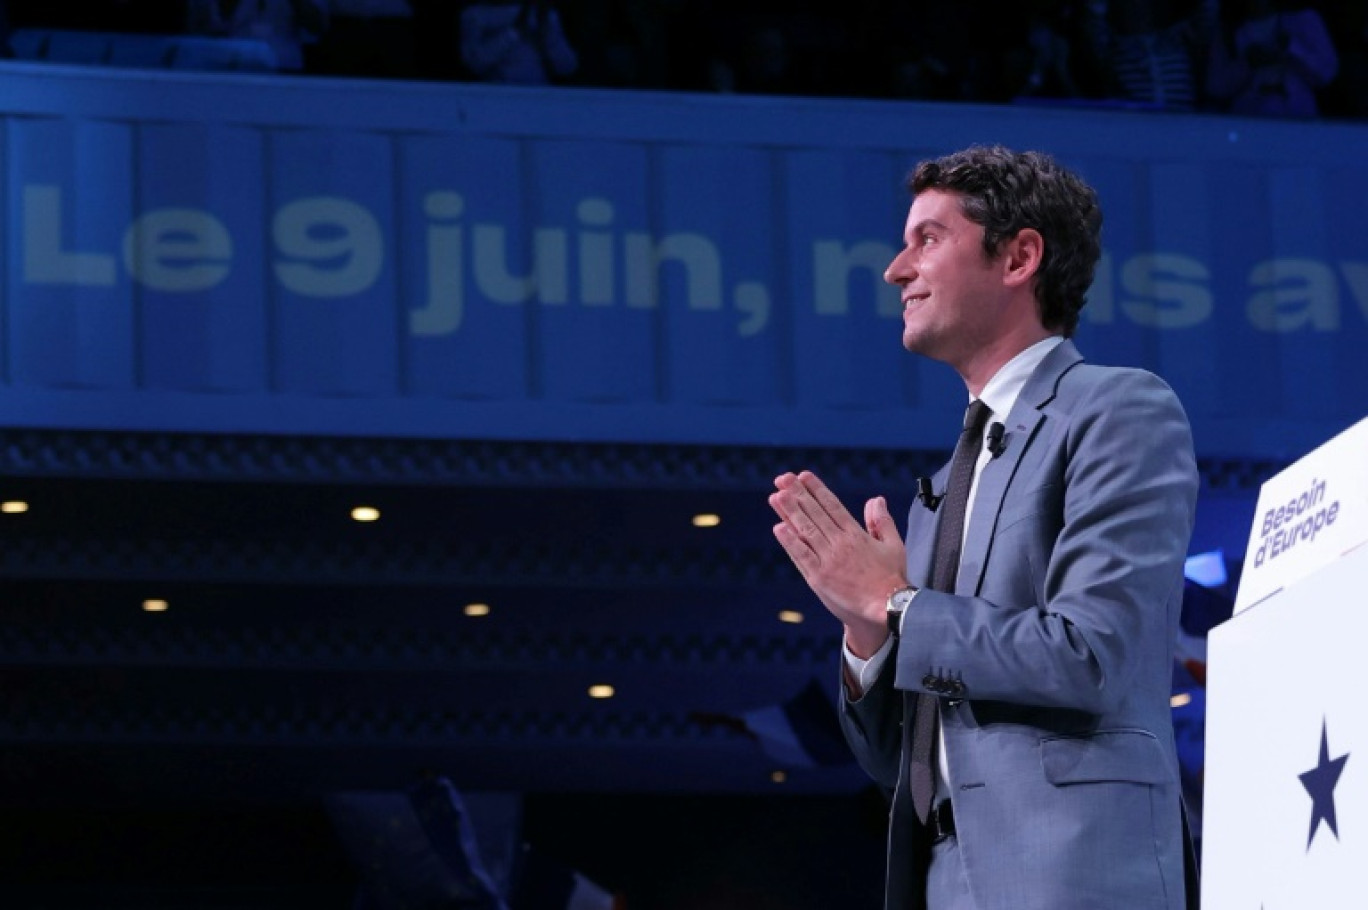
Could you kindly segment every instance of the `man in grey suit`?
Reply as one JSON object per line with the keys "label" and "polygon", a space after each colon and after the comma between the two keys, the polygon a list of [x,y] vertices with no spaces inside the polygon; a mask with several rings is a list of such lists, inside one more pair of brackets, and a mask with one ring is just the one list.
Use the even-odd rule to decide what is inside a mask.
{"label": "man in grey suit", "polygon": [[780,517],[774,533],[819,599],[845,627],[841,722],[860,765],[892,796],[885,905],[892,910],[1175,910],[1196,906],[1195,879],[1183,821],[1169,701],[1173,652],[1198,483],[1189,425],[1173,391],[1149,372],[1087,365],[1070,340],[1100,253],[1101,214],[1093,189],[1045,155],[976,147],[916,167],[903,247],[885,274],[902,291],[904,347],[952,366],[966,383],[976,421],[966,420],[959,483],[943,471],[926,484],[910,511],[905,546],[882,496],[865,504],[862,526],[811,472],[782,475],[769,501]]}

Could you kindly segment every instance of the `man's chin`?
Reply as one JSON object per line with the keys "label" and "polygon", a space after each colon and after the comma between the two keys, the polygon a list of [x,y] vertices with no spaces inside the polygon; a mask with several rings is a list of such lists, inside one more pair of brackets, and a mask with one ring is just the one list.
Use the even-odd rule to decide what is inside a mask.
{"label": "man's chin", "polygon": [[904,332],[902,342],[904,349],[911,353],[934,360],[945,362],[945,350],[943,346],[936,343],[936,339],[924,333]]}

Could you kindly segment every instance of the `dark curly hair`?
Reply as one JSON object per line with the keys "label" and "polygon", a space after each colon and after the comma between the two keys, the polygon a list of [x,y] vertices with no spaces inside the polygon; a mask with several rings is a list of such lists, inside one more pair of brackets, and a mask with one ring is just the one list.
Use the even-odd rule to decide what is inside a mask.
{"label": "dark curly hair", "polygon": [[1051,156],[1037,152],[1016,152],[1000,146],[977,146],[918,164],[906,182],[913,195],[929,190],[941,190],[961,195],[963,215],[984,228],[984,251],[990,258],[998,254],[1003,243],[1025,228],[1036,229],[1044,239],[1043,259],[1033,282],[1043,327],[1070,337],[1074,332],[1101,252],[1100,233],[1103,218],[1095,191],[1075,174],[1059,165]]}

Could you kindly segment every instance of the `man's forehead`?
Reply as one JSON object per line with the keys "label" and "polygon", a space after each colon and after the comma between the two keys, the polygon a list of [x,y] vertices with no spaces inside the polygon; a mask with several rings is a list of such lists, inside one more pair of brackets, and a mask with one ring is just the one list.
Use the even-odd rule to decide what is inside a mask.
{"label": "man's forehead", "polygon": [[932,223],[947,227],[962,227],[974,224],[963,213],[963,197],[960,193],[930,189],[917,194],[913,199],[907,216],[907,225],[909,229]]}

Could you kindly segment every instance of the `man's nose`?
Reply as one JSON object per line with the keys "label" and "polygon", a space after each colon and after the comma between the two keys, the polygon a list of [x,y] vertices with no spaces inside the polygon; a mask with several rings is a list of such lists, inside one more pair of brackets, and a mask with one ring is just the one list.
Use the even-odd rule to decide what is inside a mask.
{"label": "man's nose", "polygon": [[915,274],[915,269],[907,250],[904,250],[894,257],[884,272],[884,281],[890,284],[897,285],[910,281]]}

